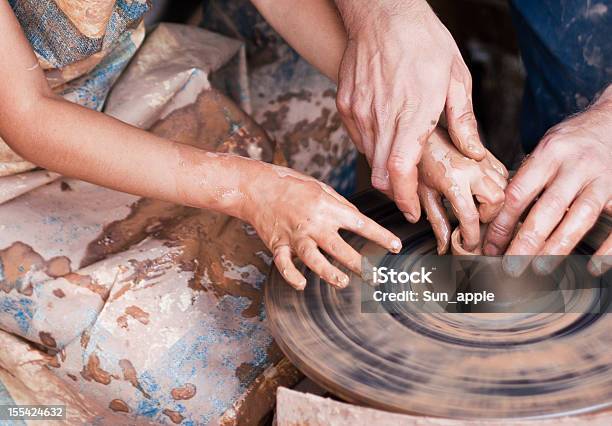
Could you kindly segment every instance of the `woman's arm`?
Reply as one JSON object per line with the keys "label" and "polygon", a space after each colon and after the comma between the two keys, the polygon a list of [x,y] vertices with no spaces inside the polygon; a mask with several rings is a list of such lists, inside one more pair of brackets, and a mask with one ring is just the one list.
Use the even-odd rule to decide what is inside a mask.
{"label": "woman's arm", "polygon": [[264,17],[299,54],[333,81],[337,82],[339,69],[343,54],[346,48],[347,35],[337,8],[332,0],[310,0],[299,2],[299,6],[294,0],[252,0],[252,2]]}

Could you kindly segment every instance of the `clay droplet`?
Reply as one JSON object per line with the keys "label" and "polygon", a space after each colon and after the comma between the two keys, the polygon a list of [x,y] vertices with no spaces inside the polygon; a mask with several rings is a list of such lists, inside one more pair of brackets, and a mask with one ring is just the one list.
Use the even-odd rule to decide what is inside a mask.
{"label": "clay droplet", "polygon": [[41,341],[44,345],[49,347],[51,348],[55,348],[57,347],[55,339],[52,337],[50,333],[46,332],[39,332],[39,337]]}
{"label": "clay droplet", "polygon": [[129,407],[123,400],[119,399],[113,399],[109,404],[109,408],[112,410],[116,412],[122,412],[127,413],[130,411]]}
{"label": "clay droplet", "polygon": [[190,383],[188,383],[183,386],[171,390],[171,395],[174,400],[187,400],[193,398],[196,394],[197,391],[196,386]]}

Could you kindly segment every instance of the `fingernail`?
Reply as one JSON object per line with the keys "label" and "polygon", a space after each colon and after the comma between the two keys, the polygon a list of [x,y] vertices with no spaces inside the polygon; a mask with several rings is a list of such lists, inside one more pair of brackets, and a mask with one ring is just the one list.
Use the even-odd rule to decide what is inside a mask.
{"label": "fingernail", "polygon": [[484,247],[483,252],[486,256],[497,256],[501,254],[501,250],[496,246],[492,243],[486,243]]}
{"label": "fingernail", "polygon": [[349,283],[349,277],[346,275],[341,275],[338,280],[339,283],[341,284],[342,288],[347,287]]}
{"label": "fingernail", "polygon": [[551,259],[542,256],[538,256],[532,263],[532,268],[534,272],[538,275],[549,275],[553,270],[553,265]]}
{"label": "fingernail", "polygon": [[307,282],[305,278],[303,278],[299,280],[298,285],[300,290],[304,290],[306,286]]}
{"label": "fingernail", "polygon": [[404,215],[409,222],[414,223],[416,222],[416,219],[412,213],[408,212],[403,212]]}
{"label": "fingernail", "polygon": [[502,266],[505,272],[512,277],[516,278],[520,277],[528,265],[530,257],[526,256],[509,255],[504,257],[502,262]]}
{"label": "fingernail", "polygon": [[473,155],[477,156],[481,156],[485,154],[485,152],[484,148],[477,137],[472,137],[469,142],[468,145],[468,149]]}
{"label": "fingernail", "polygon": [[392,252],[397,253],[401,250],[402,246],[402,244],[400,240],[399,239],[395,239],[391,241],[391,246]]}
{"label": "fingernail", "polygon": [[403,212],[404,215],[409,222],[414,223],[418,222],[420,217],[420,210],[416,209],[418,210],[416,212],[412,211],[407,211]]}
{"label": "fingernail", "polygon": [[600,276],[602,272],[602,268],[603,264],[602,260],[595,256],[592,256],[587,265],[587,268],[590,274],[594,276]]}
{"label": "fingernail", "polygon": [[384,190],[388,189],[389,183],[389,176],[386,170],[379,169],[375,169],[372,173],[371,180],[373,187],[380,190]]}
{"label": "fingernail", "polygon": [[438,255],[440,255],[444,254],[445,250],[445,242],[439,239],[437,239],[437,251]]}

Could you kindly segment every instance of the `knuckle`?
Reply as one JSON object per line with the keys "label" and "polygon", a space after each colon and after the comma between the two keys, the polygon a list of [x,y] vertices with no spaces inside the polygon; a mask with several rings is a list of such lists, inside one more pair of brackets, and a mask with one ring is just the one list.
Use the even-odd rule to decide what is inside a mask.
{"label": "knuckle", "polygon": [[353,105],[352,109],[352,113],[356,120],[357,120],[362,123],[366,123],[369,122],[371,116],[370,109],[368,105],[364,103],[357,103]]}
{"label": "knuckle", "polygon": [[423,104],[421,96],[417,94],[414,94],[409,97],[403,102],[399,113],[398,114],[398,119],[406,118],[413,116],[416,112],[420,110]]}
{"label": "knuckle", "polygon": [[581,200],[581,208],[585,210],[587,217],[592,218],[593,216],[598,217],[603,208],[603,203],[596,198],[591,196],[588,196]]}
{"label": "knuckle", "polygon": [[350,93],[344,92],[339,92],[336,98],[336,106],[339,112],[343,115],[348,115],[351,113],[351,109],[352,107],[351,102]]}
{"label": "knuckle", "polygon": [[504,223],[494,221],[489,225],[488,230],[489,235],[493,237],[493,238],[498,237],[504,238],[510,235],[513,231],[510,226],[509,226]]}
{"label": "knuckle", "polygon": [[469,211],[464,212],[461,216],[462,221],[466,224],[471,225],[478,224],[480,219],[480,216],[478,212],[473,210],[469,210]]}
{"label": "knuckle", "polygon": [[403,175],[407,174],[408,170],[408,166],[406,161],[404,157],[398,154],[391,154],[388,159],[386,164],[388,170],[391,175]]}
{"label": "knuckle", "polygon": [[532,231],[527,230],[520,232],[517,236],[517,240],[525,247],[529,249],[537,249],[540,245],[540,239],[536,233]]}
{"label": "knuckle", "polygon": [[491,200],[493,205],[496,205],[503,204],[505,200],[505,193],[501,189],[497,191],[496,191],[492,194],[492,198]]}
{"label": "knuckle", "polygon": [[462,126],[470,125],[474,123],[475,123],[475,117],[473,112],[471,108],[467,108],[462,111],[462,112],[455,116],[455,122],[454,124]]}
{"label": "knuckle", "polygon": [[511,183],[506,190],[505,199],[507,207],[511,208],[515,208],[521,204],[526,195],[524,190],[522,186],[516,183]]}
{"label": "knuckle", "polygon": [[564,197],[560,194],[556,192],[553,192],[547,196],[547,205],[551,210],[556,211],[563,210],[567,207],[567,203],[565,197]]}

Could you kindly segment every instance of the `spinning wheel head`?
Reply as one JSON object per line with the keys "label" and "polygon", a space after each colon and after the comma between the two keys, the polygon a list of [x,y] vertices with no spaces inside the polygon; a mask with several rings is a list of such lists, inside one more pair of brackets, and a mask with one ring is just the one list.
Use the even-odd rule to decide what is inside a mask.
{"label": "spinning wheel head", "polygon": [[[602,312],[580,313],[539,313],[526,311],[464,314],[439,311],[427,313],[402,308],[385,310],[381,313],[364,313],[362,303],[362,278],[354,276],[348,288],[338,292],[312,274],[307,274],[308,283],[304,292],[297,292],[285,283],[278,272],[274,270],[264,291],[269,324],[277,342],[291,361],[308,376],[330,391],[350,401],[392,411],[452,418],[527,418],[559,416],[602,409],[612,404],[612,317]],[[361,210],[403,239],[403,255],[418,256],[435,252],[436,241],[427,223],[409,224],[388,200],[374,192],[367,192],[352,200]],[[376,247],[354,236],[348,236],[347,241],[374,263],[386,257]],[[603,218],[592,235],[597,238],[608,234],[611,225],[609,219]],[[595,243],[586,239],[581,249],[588,252]],[[517,297],[509,290],[506,301]],[[582,300],[588,304],[598,300]]]}

